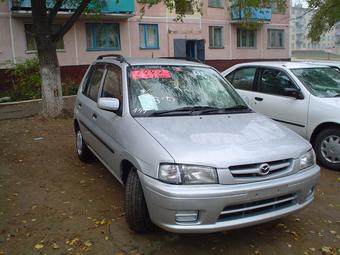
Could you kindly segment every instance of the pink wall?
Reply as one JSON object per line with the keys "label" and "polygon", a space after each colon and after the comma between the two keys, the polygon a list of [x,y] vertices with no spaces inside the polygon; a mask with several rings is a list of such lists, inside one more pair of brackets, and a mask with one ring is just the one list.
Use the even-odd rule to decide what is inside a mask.
{"label": "pink wall", "polygon": [[[195,39],[202,39],[206,40],[205,49],[206,60],[254,59],[289,58],[289,29],[288,24],[289,16],[288,11],[284,14],[273,14],[272,20],[271,24],[267,24],[257,29],[257,47],[254,49],[237,48],[237,24],[230,24],[229,8],[225,2],[225,8],[207,8],[208,0],[205,0],[203,6],[203,16],[197,15],[189,15],[184,18],[184,23],[174,21],[175,14],[169,12],[163,4],[158,4],[150,9],[146,9],[145,15],[141,18],[139,13],[140,7],[136,2],[136,9],[135,16],[129,19],[123,19],[102,17],[88,18],[90,17],[80,19],[70,31],[64,36],[64,43],[65,49],[58,52],[58,57],[61,65],[85,65],[90,63],[100,54],[114,53],[129,56],[141,57],[174,56],[174,46],[173,41],[178,38]],[[114,22],[120,24],[120,30],[121,50],[117,51],[87,51],[85,24],[88,22]],[[0,36],[0,63],[13,58],[12,53],[8,9],[7,2],[0,2],[0,34],[5,36]],[[34,56],[34,54],[26,52],[26,40],[24,30],[24,24],[32,21],[28,18],[12,17],[13,36],[14,38],[13,43],[16,57],[19,59]],[[140,49],[139,44],[139,23],[158,24],[159,32],[159,49]],[[279,28],[285,30],[285,49],[267,49],[267,28]],[[209,26],[222,26],[224,35],[224,49],[209,49]],[[59,21],[64,22],[61,18]]]}

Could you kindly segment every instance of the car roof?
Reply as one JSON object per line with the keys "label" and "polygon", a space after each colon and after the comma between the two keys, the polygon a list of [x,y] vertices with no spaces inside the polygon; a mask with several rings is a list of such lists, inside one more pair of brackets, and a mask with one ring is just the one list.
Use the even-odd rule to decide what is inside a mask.
{"label": "car roof", "polygon": [[294,69],[295,68],[306,68],[325,67],[325,65],[320,65],[309,63],[301,62],[275,61],[265,61],[261,62],[250,62],[239,64],[232,67],[251,66],[266,66],[282,68]]}
{"label": "car roof", "polygon": [[[210,66],[197,62],[189,61],[180,59],[162,58],[140,58],[124,57],[124,61],[122,62],[125,62],[130,65],[134,66],[147,65],[172,65],[191,66],[210,67]],[[116,64],[120,62],[115,58],[104,58],[106,59],[97,60],[93,63],[105,62],[105,63],[109,62]]]}

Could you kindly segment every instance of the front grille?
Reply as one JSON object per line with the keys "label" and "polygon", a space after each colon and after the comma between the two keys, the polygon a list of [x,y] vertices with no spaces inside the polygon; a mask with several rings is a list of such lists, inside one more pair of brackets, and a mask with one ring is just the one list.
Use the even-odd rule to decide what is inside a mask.
{"label": "front grille", "polygon": [[[233,177],[238,178],[242,178],[261,177],[268,176],[276,174],[281,173],[290,169],[292,163],[292,159],[286,159],[282,160],[273,161],[265,163],[261,163],[242,165],[228,167]],[[264,174],[262,173],[260,169],[263,164],[267,164],[269,167],[268,173]]]}
{"label": "front grille", "polygon": [[290,194],[277,197],[248,203],[229,206],[225,207],[221,213],[219,219],[220,221],[233,220],[242,218],[255,216],[257,215],[274,211],[289,207],[296,204],[296,194]]}

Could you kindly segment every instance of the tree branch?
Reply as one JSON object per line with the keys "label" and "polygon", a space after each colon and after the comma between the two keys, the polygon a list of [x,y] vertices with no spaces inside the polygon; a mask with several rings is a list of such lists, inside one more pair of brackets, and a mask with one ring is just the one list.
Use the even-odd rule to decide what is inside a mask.
{"label": "tree branch", "polygon": [[52,37],[53,41],[56,42],[62,38],[68,31],[78,19],[84,11],[85,9],[88,5],[91,0],[83,0],[80,4],[79,6],[72,15],[64,24],[59,31],[56,32]]}
{"label": "tree branch", "polygon": [[51,24],[53,23],[53,20],[57,14],[60,9],[62,5],[64,0],[57,0],[53,8],[51,9],[50,10],[48,17],[48,23]]}

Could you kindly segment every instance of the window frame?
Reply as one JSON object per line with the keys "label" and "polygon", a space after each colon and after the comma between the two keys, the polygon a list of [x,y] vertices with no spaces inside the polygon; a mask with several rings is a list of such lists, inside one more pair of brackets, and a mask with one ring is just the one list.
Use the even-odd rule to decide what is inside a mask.
{"label": "window frame", "polygon": [[215,5],[210,2],[210,0],[208,0],[208,8],[213,8],[224,9],[224,1],[222,0],[218,0],[219,5]]}
{"label": "window frame", "polygon": [[[191,4],[191,1],[189,0],[184,0],[186,1],[185,12],[184,14],[187,15],[193,15],[195,14],[195,10],[193,8]],[[179,12],[177,8],[176,7],[176,3],[175,6],[175,13],[178,14]]]}
{"label": "window frame", "polygon": [[[25,52],[28,53],[36,53],[37,51],[37,47],[34,36],[33,35],[33,24],[31,23],[24,23],[25,42],[26,49]],[[56,48],[57,52],[64,52],[65,50],[65,46],[63,38],[61,38],[57,43],[56,45],[57,49]],[[28,37],[26,36],[30,33],[31,34],[30,36],[32,37],[35,48],[36,49],[29,49],[28,46]],[[31,26],[32,31],[27,31],[27,26]],[[52,25],[58,26],[62,27],[62,24],[58,23]],[[60,43],[62,44],[62,48],[58,48],[58,43]]]}
{"label": "window frame", "polygon": [[[225,79],[232,85],[234,89],[239,90],[252,92],[256,91],[259,74],[259,72],[260,70],[258,66],[249,65],[251,66],[242,66],[238,68],[237,68],[230,73],[225,76]],[[237,88],[233,85],[234,77],[236,72],[247,68],[255,68],[255,72],[254,77],[251,88],[252,89],[248,90]],[[232,78],[230,82],[226,77],[228,76],[228,75],[232,75]]]}
{"label": "window frame", "polygon": [[[139,26],[139,37],[141,32],[140,30],[142,26],[143,28],[143,32],[144,40],[146,47],[142,47],[140,37],[139,40],[140,40],[139,44],[139,48],[143,50],[152,49],[160,49],[159,38],[159,28],[158,24],[152,24],[144,23],[140,23]],[[145,28],[149,26],[155,26],[157,27],[156,34],[156,46],[148,46],[147,43],[147,33],[145,29]]]}
{"label": "window frame", "polygon": [[286,75],[290,80],[296,89],[300,90],[300,92],[304,97],[304,93],[295,81],[293,77],[288,72],[283,69],[278,68],[274,67],[265,66],[261,66],[257,68],[257,76],[255,86],[253,91],[259,93],[267,95],[282,97],[286,98],[290,98],[289,96],[277,94],[268,93],[261,91],[259,91],[260,81],[261,83],[262,74],[264,69],[270,69],[278,71],[280,71]]}
{"label": "window frame", "polygon": [[[95,102],[96,103],[98,102],[99,96],[101,93],[101,89],[103,84],[104,78],[106,75],[107,70],[106,67],[106,63],[97,63],[93,65],[92,64],[91,68],[88,73],[85,81],[85,85],[82,89],[82,94],[89,99]],[[102,75],[96,98],[93,98],[88,95],[88,91],[87,91],[90,85],[89,85],[93,74],[96,68],[98,68],[101,67],[104,69],[103,75]]]}
{"label": "window frame", "polygon": [[[120,23],[116,22],[109,23],[105,22],[107,23],[85,23],[86,43],[86,50],[89,51],[120,51],[121,49],[121,44],[120,27]],[[119,46],[117,47],[105,47],[103,48],[97,47],[96,38],[96,30],[95,28],[100,25],[101,26],[109,25],[113,25],[117,26],[118,30],[118,38]],[[90,32],[91,34],[91,42],[92,46],[88,45],[87,38],[88,34],[86,33]]]}
{"label": "window frame", "polygon": [[[237,40],[236,44],[237,48],[244,49],[256,49],[257,47],[257,30],[255,29],[247,29],[237,28],[237,35],[236,40]],[[249,33],[252,32],[254,33],[254,46],[242,46],[241,43],[241,37],[242,39],[241,33],[247,33],[245,34],[249,36]],[[249,42],[249,37],[248,40]],[[247,40],[246,41],[247,43]]]}
{"label": "window frame", "polygon": [[[209,32],[208,30],[209,34],[209,49],[224,49],[224,27],[222,26],[209,26]],[[220,46],[211,45],[210,43],[211,41],[210,34],[210,30],[211,28],[213,33],[212,36],[213,44],[215,44],[214,38],[215,30],[216,29],[221,29],[221,41],[222,45]]]}
{"label": "window frame", "polygon": [[[285,49],[285,30],[282,28],[268,28],[267,31],[267,48],[270,49]],[[270,42],[271,40],[271,34],[270,32],[273,31],[277,31],[275,32],[281,31],[283,34],[283,45],[281,46],[274,46],[272,47]]]}
{"label": "window frame", "polygon": [[120,94],[118,98],[117,98],[119,101],[119,109],[113,112],[119,116],[122,116],[123,110],[123,86],[123,80],[122,82],[123,76],[123,71],[121,67],[115,64],[111,63],[105,63],[105,71],[102,79],[100,88],[98,94],[98,99],[101,98],[106,98],[102,96],[103,91],[106,78],[109,71],[109,69],[116,71],[118,72],[120,76],[119,93]]}

